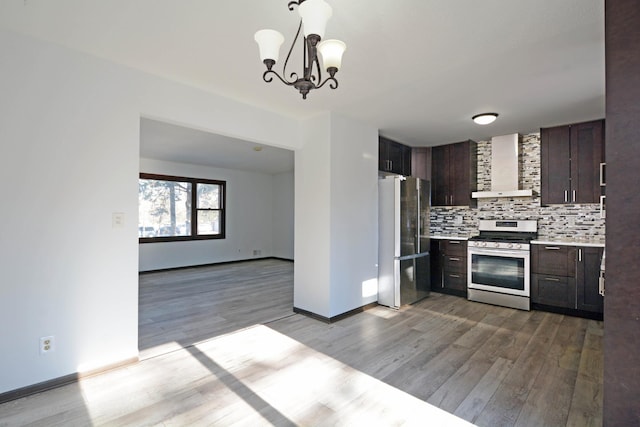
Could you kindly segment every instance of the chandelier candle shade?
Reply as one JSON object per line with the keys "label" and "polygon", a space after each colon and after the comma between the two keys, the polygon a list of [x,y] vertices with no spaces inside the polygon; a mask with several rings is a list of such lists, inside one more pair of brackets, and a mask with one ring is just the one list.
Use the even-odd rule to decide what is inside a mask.
{"label": "chandelier candle shade", "polygon": [[[332,8],[323,0],[299,0],[288,2],[289,11],[294,11],[294,6],[298,6],[298,12],[301,18],[296,35],[284,63],[282,75],[273,70],[273,66],[278,62],[280,47],[284,41],[283,35],[275,30],[267,29],[256,32],[254,38],[259,45],[260,57],[267,68],[263,75],[263,80],[270,83],[274,76],[286,85],[296,88],[305,100],[310,90],[320,88],[330,81],[329,87],[336,89],[338,85],[335,75],[341,66],[342,56],[346,48],[346,44],[338,40],[326,40],[321,42],[324,35],[327,22],[332,14]],[[295,72],[290,72],[288,79],[286,70],[289,59],[303,28],[303,70],[301,75]],[[329,75],[323,82],[318,52],[322,58],[323,66]]]}

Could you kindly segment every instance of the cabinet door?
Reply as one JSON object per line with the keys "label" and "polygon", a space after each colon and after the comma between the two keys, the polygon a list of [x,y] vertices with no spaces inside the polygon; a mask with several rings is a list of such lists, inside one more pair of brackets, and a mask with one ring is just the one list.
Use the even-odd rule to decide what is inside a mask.
{"label": "cabinet door", "polygon": [[431,181],[431,157],[430,148],[426,147],[413,147],[411,155],[411,176]]}
{"label": "cabinet door", "polygon": [[438,290],[442,288],[442,269],[440,247],[440,240],[434,239],[430,239],[430,252],[431,274],[431,290]]}
{"label": "cabinet door", "polygon": [[388,141],[388,159],[390,163],[390,167],[389,171],[393,173],[402,174],[403,172],[404,146],[396,142],[392,141]]}
{"label": "cabinet door", "polygon": [[600,270],[600,265],[603,249],[591,247],[580,247],[578,250],[577,273],[576,277],[577,291],[577,309],[599,313],[603,313],[603,298],[598,291],[598,282]]}
{"label": "cabinet door", "polygon": [[390,168],[390,164],[388,158],[388,140],[382,137],[379,137],[379,164],[378,171],[388,171]]}
{"label": "cabinet door", "polygon": [[542,304],[557,307],[568,308],[575,309],[576,291],[576,279],[564,276],[558,276],[542,274],[532,274],[531,279],[531,299],[532,303]]}
{"label": "cabinet door", "polygon": [[566,276],[575,277],[575,269],[576,251],[575,247],[555,245],[544,245],[536,244],[531,246],[531,273],[559,276]]}
{"label": "cabinet door", "polygon": [[471,171],[470,158],[470,143],[467,141],[451,145],[450,152],[450,180],[449,180],[451,196],[452,200],[450,204],[455,206],[462,205],[469,205],[471,197],[470,180]]}
{"label": "cabinet door", "polygon": [[571,156],[570,148],[571,134],[571,128],[568,126],[560,126],[551,128],[541,128],[541,204],[553,204],[568,203],[571,190],[570,186],[571,172],[570,160]]}
{"label": "cabinet door", "polygon": [[440,248],[442,253],[448,256],[463,257],[467,257],[467,242],[464,240],[441,240]]}
{"label": "cabinet door", "polygon": [[450,192],[449,187],[449,146],[432,147],[432,205],[437,206],[448,206],[449,196]]}
{"label": "cabinet door", "polygon": [[467,288],[467,277],[466,273],[457,272],[444,270],[443,279],[443,288],[447,290],[452,291],[457,295],[466,296]]}
{"label": "cabinet door", "polygon": [[581,203],[599,203],[599,199],[601,194],[600,179],[600,163],[603,162],[602,156],[603,150],[603,120],[582,123],[571,126],[571,181],[572,185],[570,198],[570,202]]}
{"label": "cabinet door", "polygon": [[411,147],[402,145],[402,156],[401,169],[400,174],[407,176],[412,176],[412,152]]}

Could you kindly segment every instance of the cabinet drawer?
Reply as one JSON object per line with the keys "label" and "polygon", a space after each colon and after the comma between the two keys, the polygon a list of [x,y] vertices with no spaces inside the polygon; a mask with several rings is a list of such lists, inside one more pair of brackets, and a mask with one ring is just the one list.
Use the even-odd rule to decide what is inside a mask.
{"label": "cabinet drawer", "polygon": [[466,257],[467,255],[467,242],[463,240],[440,240],[440,249],[442,253],[449,256]]}
{"label": "cabinet drawer", "polygon": [[444,288],[466,292],[467,288],[467,274],[460,272],[448,271],[444,271],[443,278],[443,286]]}
{"label": "cabinet drawer", "polygon": [[537,245],[532,245],[532,251],[531,272],[537,274],[542,274],[558,276],[566,276],[575,277],[576,271],[575,265],[576,253],[576,248],[571,246],[551,245]]}
{"label": "cabinet drawer", "polygon": [[576,308],[576,283],[574,278],[563,276],[557,276],[546,274],[533,274],[531,277],[531,301],[535,303],[558,307],[569,308]]}
{"label": "cabinet drawer", "polygon": [[466,274],[467,268],[467,257],[458,256],[444,255],[443,266],[445,272],[449,272],[462,273]]}

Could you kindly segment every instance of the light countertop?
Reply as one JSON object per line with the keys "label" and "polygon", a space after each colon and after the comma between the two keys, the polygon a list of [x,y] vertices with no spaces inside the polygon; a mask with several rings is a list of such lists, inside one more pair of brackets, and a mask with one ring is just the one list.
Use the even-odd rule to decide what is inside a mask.
{"label": "light countertop", "polygon": [[468,240],[469,237],[461,236],[440,235],[431,235],[429,236],[431,239],[450,240]]}
{"label": "light countertop", "polygon": [[568,246],[596,247],[605,247],[605,243],[601,242],[582,240],[558,240],[549,239],[545,240],[534,240],[530,242],[533,244],[547,245]]}
{"label": "light countertop", "polygon": [[[605,247],[605,243],[600,241],[586,240],[582,239],[574,240],[558,240],[546,238],[542,239],[536,240],[531,241],[532,244],[547,245],[573,246],[592,247]],[[430,235],[429,238],[439,240],[461,240],[465,241],[470,238],[467,236],[437,235]]]}

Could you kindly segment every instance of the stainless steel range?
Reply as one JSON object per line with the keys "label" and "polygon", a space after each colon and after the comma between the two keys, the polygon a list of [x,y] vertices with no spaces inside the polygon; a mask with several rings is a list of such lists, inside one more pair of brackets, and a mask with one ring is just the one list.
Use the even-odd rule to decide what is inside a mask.
{"label": "stainless steel range", "polygon": [[469,300],[526,310],[530,310],[530,241],[537,237],[537,220],[480,220],[479,225],[480,234],[469,239],[468,246],[468,296]]}

